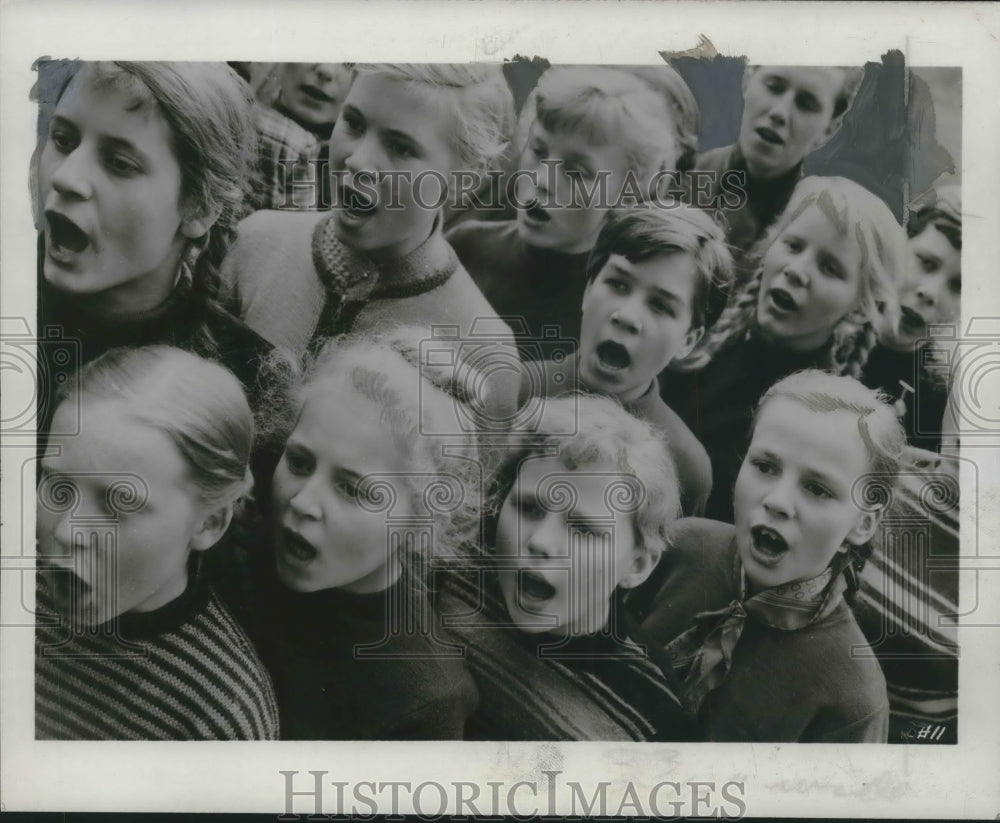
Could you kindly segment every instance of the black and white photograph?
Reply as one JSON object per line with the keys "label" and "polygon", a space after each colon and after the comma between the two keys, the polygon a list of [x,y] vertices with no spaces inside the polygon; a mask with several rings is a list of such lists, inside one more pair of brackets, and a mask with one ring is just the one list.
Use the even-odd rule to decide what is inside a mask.
{"label": "black and white photograph", "polygon": [[[113,33],[64,3],[3,9],[3,416],[3,795],[9,810],[518,815],[988,817],[1000,814],[995,686],[999,642],[996,474],[1000,429],[996,376],[998,119],[990,88],[1000,64],[1000,15],[984,5],[903,4],[903,17],[855,4],[482,3],[210,4],[135,12]],[[30,27],[46,5],[59,12],[51,31]]]}

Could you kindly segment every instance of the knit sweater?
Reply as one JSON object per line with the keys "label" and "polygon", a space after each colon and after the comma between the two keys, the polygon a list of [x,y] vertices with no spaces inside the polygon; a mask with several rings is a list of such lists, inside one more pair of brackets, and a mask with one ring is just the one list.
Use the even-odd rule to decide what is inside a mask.
{"label": "knit sweater", "polygon": [[[455,227],[447,235],[459,258],[496,312],[510,322],[523,360],[540,360],[551,355],[551,346],[567,339],[578,346],[579,342],[583,294],[585,289],[588,254],[567,254],[530,247],[518,234],[516,221],[493,222],[471,221]],[[546,326],[557,329],[555,336],[543,334]]]}
{"label": "knit sweater", "polygon": [[[723,217],[727,243],[732,247],[737,270],[737,279],[741,282],[752,274],[747,254],[786,207],[793,191],[802,174],[801,163],[774,180],[762,181],[751,178],[746,167],[746,162],[736,144],[710,150],[698,156],[693,167],[694,172],[711,172],[704,179],[703,191],[696,191],[699,181],[697,174],[687,174],[688,200],[699,207],[720,210]],[[740,188],[745,195],[738,206],[730,204],[738,179],[735,174],[728,174],[725,187],[723,177],[729,173],[743,174],[745,182]]]}
{"label": "knit sweater", "polygon": [[[649,423],[663,434],[665,444],[675,465],[680,483],[682,510],[687,517],[702,513],[712,487],[712,470],[710,461],[705,449],[677,414],[666,405],[661,398],[658,381],[654,379],[646,392],[634,401],[624,404],[624,408],[636,417]],[[575,359],[568,358],[560,361],[548,360],[526,365],[522,374],[521,390],[519,399],[522,405],[529,401],[534,391],[541,397],[552,397],[587,389],[578,383],[579,370]],[[544,421],[540,421],[539,430],[544,430]]]}
{"label": "knit sweater", "polygon": [[[698,716],[707,739],[714,741],[749,742],[885,742],[888,728],[888,705],[885,680],[872,651],[846,603],[842,599],[830,614],[800,630],[777,629],[748,617],[732,656],[731,668],[719,687],[708,694]],[[700,612],[722,609],[742,596],[733,572],[736,551],[733,526],[713,521],[692,519],[679,521],[666,557],[670,569],[639,634],[645,642],[662,648],[685,631]]]}
{"label": "knit sweater", "polygon": [[706,517],[732,523],[732,497],[736,479],[748,446],[754,412],[761,396],[774,383],[793,372],[807,368],[825,368],[828,349],[804,353],[788,351],[752,335],[748,340],[724,348],[700,371],[689,373],[664,372],[659,376],[662,399],[675,411],[705,448],[712,463],[712,490],[705,508]]}
{"label": "knit sweater", "polygon": [[426,596],[405,576],[388,590],[370,594],[354,594],[334,589],[298,594],[276,584],[266,655],[276,682],[283,738],[303,740],[407,740],[462,739],[465,722],[477,701],[476,689],[463,660],[440,634],[431,635],[433,621]]}
{"label": "knit sweater", "polygon": [[278,738],[278,711],[271,682],[248,638],[221,601],[195,571],[184,594],[154,612],[124,614],[104,625],[86,631],[66,628],[54,610],[44,581],[40,578],[37,601],[35,685],[36,738],[70,740],[257,740]]}
{"label": "knit sweater", "polygon": [[546,634],[527,634],[512,626],[493,574],[482,557],[443,576],[439,604],[442,619],[464,649],[480,695],[479,703],[466,728],[467,740],[681,741],[694,739],[692,720],[683,710],[668,677],[646,654],[646,649],[629,639],[623,608],[614,597],[610,633],[573,638],[566,642]]}
{"label": "knit sweater", "polygon": [[[240,223],[239,236],[222,267],[223,293],[228,304],[254,329],[273,344],[301,354],[316,337],[347,333],[380,333],[402,324],[426,327],[430,347],[453,348],[460,360],[475,354],[484,345],[514,346],[510,330],[496,315],[437,228],[426,241],[402,260],[378,263],[340,243],[334,232],[335,213],[290,213],[261,210]],[[514,369],[493,369],[487,381],[488,413],[508,420],[515,408],[519,377]]]}

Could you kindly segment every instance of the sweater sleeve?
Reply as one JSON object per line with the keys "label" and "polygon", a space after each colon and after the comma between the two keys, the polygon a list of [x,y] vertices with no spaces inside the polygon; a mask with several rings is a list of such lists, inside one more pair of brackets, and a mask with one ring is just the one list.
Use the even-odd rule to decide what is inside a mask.
{"label": "sweater sleeve", "polygon": [[442,690],[436,690],[424,701],[412,705],[407,712],[394,716],[380,731],[377,739],[408,740],[463,740],[466,723],[478,703],[478,693],[470,676],[465,674],[441,686]]}

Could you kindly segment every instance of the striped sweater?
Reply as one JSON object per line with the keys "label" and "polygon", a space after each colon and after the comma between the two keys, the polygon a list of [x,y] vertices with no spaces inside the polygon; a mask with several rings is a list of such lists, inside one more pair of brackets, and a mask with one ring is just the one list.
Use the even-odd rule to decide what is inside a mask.
{"label": "striped sweater", "polygon": [[[621,632],[572,638],[567,642],[546,634],[527,634],[512,627],[494,578],[483,558],[470,559],[463,570],[455,563],[438,577],[438,606],[445,630],[461,643],[480,696],[478,707],[466,725],[466,740],[681,741],[696,739],[692,719],[684,712],[667,677],[646,651]],[[611,624],[620,623],[624,610],[615,607]]]}
{"label": "striped sweater", "polygon": [[39,578],[36,615],[35,724],[37,739],[84,740],[226,740],[277,739],[278,715],[272,685],[251,643],[216,594],[195,576],[183,595],[155,612],[127,614],[89,630],[70,630],[52,608],[44,582]]}

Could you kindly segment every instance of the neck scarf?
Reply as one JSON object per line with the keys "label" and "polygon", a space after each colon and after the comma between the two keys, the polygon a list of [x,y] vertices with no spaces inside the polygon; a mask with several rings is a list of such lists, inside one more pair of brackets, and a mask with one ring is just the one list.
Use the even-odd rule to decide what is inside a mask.
{"label": "neck scarf", "polygon": [[729,672],[733,654],[748,618],[782,631],[796,631],[823,620],[840,604],[847,583],[838,562],[815,577],[766,589],[748,598],[746,577],[738,553],[734,553],[734,573],[739,583],[740,598],[722,609],[696,614],[692,626],[667,645],[666,654],[675,670],[687,669],[684,684],[689,711],[697,713],[708,694],[719,687]]}

